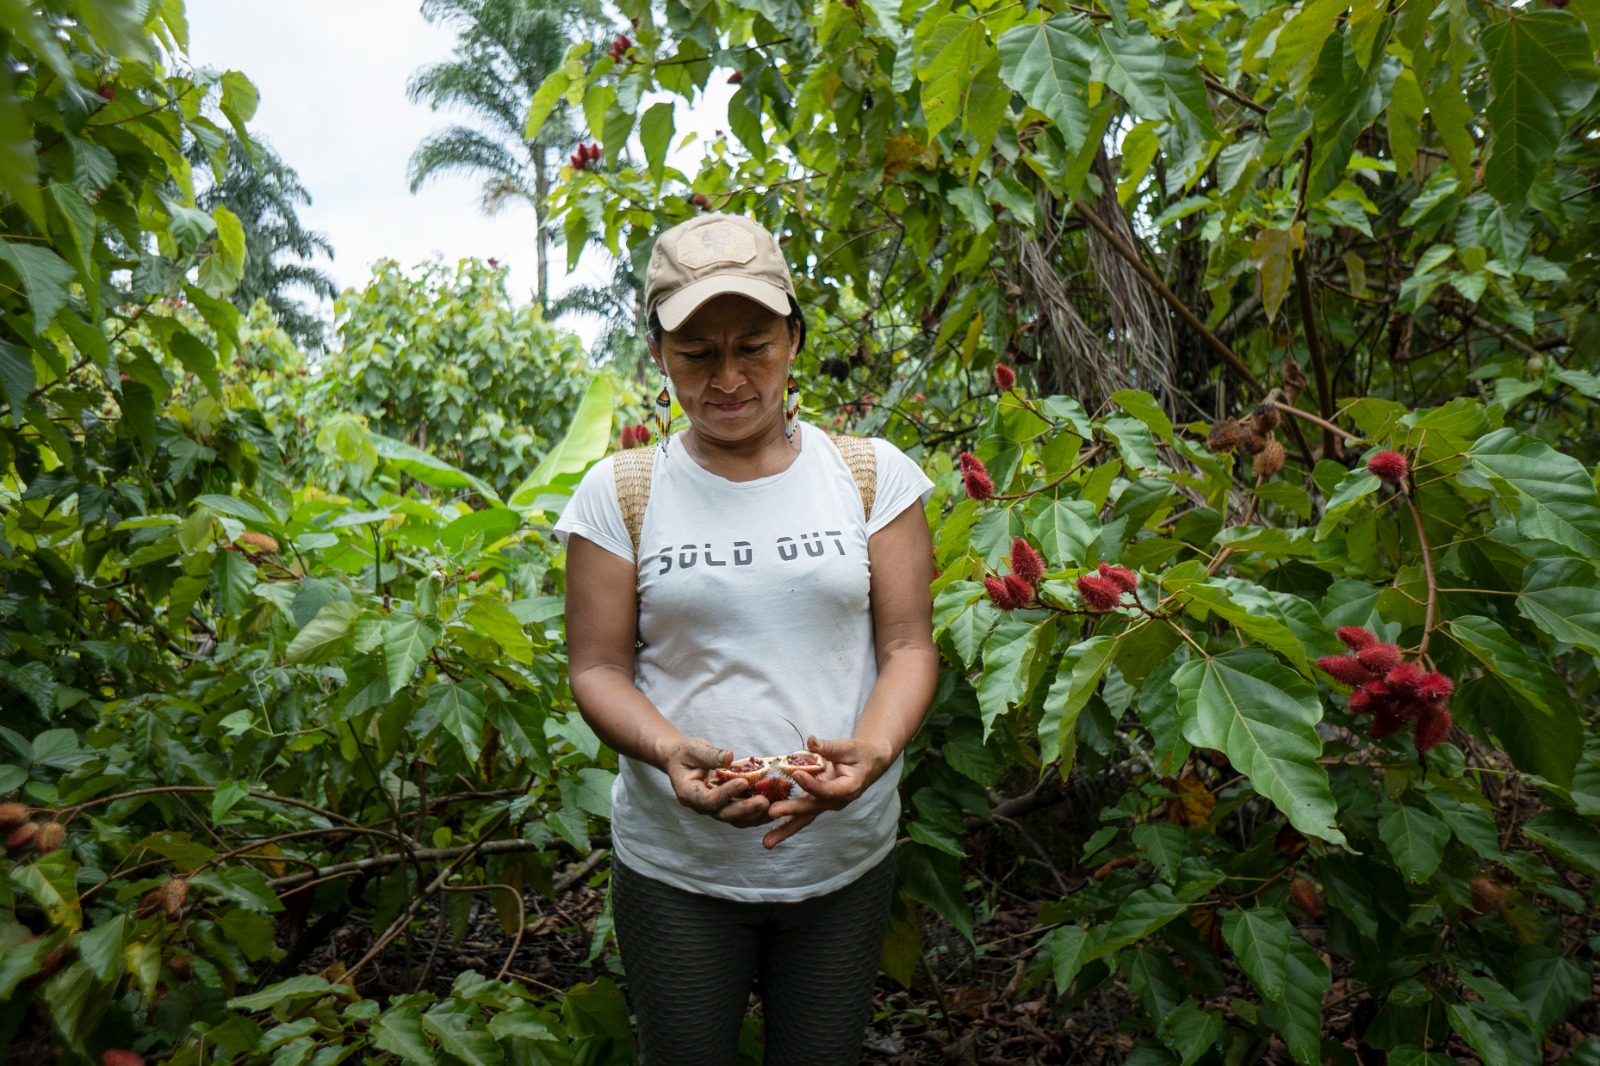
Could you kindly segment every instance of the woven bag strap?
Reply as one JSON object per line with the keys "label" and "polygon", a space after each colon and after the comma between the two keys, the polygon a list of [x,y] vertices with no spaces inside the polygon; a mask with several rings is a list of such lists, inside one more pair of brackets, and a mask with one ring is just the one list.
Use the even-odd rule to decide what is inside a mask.
{"label": "woven bag strap", "polygon": [[856,436],[835,435],[830,438],[845,460],[851,471],[861,497],[865,520],[870,521],[874,504],[876,487],[876,451],[869,439]]}
{"label": "woven bag strap", "polygon": [[657,445],[651,445],[619,451],[614,456],[614,477],[618,504],[637,560],[644,514],[649,500]]}

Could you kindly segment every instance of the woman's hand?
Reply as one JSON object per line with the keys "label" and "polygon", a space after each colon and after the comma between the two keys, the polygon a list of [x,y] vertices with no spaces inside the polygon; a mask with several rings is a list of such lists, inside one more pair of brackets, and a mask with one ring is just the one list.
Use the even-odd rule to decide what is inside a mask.
{"label": "woman's hand", "polygon": [[702,738],[690,738],[679,743],[667,753],[664,768],[680,803],[696,812],[740,828],[765,824],[771,820],[769,801],[759,796],[746,795],[750,783],[739,777],[718,785],[713,771],[731,764],[734,756],[731,751],[718,748]]}
{"label": "woman's hand", "polygon": [[821,740],[809,736],[806,747],[826,760],[824,769],[817,773],[797,771],[792,778],[806,794],[771,804],[769,816],[783,821],[764,836],[763,845],[770,849],[809,825],[821,812],[842,809],[861,796],[894,762],[897,752],[885,746],[858,739]]}

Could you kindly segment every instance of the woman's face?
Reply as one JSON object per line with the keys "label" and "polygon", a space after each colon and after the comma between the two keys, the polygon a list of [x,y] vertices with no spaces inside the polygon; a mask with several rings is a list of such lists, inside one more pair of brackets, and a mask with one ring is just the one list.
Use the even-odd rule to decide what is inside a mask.
{"label": "woman's face", "polygon": [[782,432],[784,392],[800,339],[783,317],[742,296],[727,294],[708,301],[676,330],[666,332],[652,355],[670,378],[675,396],[696,432],[710,440],[730,443],[751,440],[775,430]]}

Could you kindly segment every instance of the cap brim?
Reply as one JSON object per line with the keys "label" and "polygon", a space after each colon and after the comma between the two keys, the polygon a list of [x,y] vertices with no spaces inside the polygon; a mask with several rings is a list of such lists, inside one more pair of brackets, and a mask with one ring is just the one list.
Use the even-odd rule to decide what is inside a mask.
{"label": "cap brim", "polygon": [[742,295],[766,307],[781,316],[787,316],[791,311],[790,298],[786,291],[767,282],[735,275],[715,275],[692,283],[661,302],[655,310],[665,331],[675,331],[705,303],[717,296],[728,294]]}

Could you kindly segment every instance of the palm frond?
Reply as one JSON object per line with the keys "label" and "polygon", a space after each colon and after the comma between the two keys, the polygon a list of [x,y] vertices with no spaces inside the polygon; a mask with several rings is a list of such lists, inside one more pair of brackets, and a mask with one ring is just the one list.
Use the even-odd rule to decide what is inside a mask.
{"label": "palm frond", "polygon": [[514,175],[521,173],[528,165],[518,159],[502,144],[495,142],[479,131],[457,125],[430,135],[414,152],[408,166],[409,190],[414,193],[429,179],[444,174],[464,171],[493,174]]}

